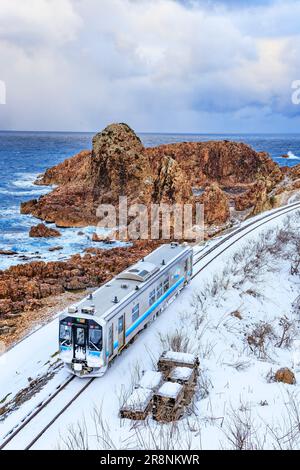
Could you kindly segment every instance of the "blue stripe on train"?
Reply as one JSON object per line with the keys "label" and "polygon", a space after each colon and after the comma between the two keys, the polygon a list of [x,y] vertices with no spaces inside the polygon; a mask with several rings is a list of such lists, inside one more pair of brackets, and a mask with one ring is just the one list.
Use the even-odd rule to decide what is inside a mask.
{"label": "blue stripe on train", "polygon": [[184,282],[185,278],[183,277],[177,281],[170,289],[164,293],[162,297],[155,302],[141,317],[136,320],[126,332],[126,337],[130,335],[134,330],[136,328],[157,308],[172,292]]}
{"label": "blue stripe on train", "polygon": [[[162,302],[184,282],[185,278],[186,277],[183,277],[180,279],[153,304],[145,313],[132,324],[130,328],[126,330],[125,336],[127,337],[145,320]],[[113,346],[115,350],[118,346],[118,341],[119,340],[115,341]],[[106,354],[107,358],[109,356],[109,352],[107,350]]]}

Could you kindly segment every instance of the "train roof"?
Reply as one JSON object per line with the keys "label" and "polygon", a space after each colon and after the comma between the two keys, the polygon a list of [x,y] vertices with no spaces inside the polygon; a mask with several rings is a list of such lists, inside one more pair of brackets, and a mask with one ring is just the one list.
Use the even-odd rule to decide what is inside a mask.
{"label": "train roof", "polygon": [[86,298],[80,305],[81,312],[77,311],[77,315],[84,314],[90,315],[92,313],[97,318],[101,317],[103,318],[115,308],[119,307],[122,302],[128,297],[146,284],[148,280],[162,269],[166,267],[182,254],[190,248],[186,245],[174,243],[162,245],[134,265],[129,267],[114,278],[96,290],[90,298]]}

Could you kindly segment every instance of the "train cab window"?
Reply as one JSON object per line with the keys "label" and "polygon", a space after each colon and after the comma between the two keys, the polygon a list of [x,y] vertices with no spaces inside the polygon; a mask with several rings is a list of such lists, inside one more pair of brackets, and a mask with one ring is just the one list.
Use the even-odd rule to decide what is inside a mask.
{"label": "train cab window", "polygon": [[76,330],[76,345],[81,346],[85,346],[85,332],[84,328],[81,327],[77,327]]}
{"label": "train cab window", "polygon": [[71,342],[71,326],[60,323],[60,341],[62,345],[70,346]]}
{"label": "train cab window", "polygon": [[136,304],[132,310],[132,322],[136,321],[139,317],[139,304],[137,304],[137,306]]}
{"label": "train cab window", "polygon": [[169,288],[169,279],[166,279],[164,282],[164,292],[166,292]]}
{"label": "train cab window", "polygon": [[89,349],[92,350],[97,351],[101,351],[102,347],[102,329],[100,328],[90,329],[89,332]]}
{"label": "train cab window", "polygon": [[149,304],[150,306],[155,302],[156,298],[155,293],[155,289],[149,293]]}

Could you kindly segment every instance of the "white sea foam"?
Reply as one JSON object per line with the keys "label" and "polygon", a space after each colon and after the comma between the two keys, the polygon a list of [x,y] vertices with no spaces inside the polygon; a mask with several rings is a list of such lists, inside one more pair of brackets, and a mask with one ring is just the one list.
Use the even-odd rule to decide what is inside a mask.
{"label": "white sea foam", "polygon": [[[17,255],[9,257],[7,256],[0,256],[0,269],[6,269],[13,265],[27,263],[31,261],[50,261],[65,260],[77,253],[83,254],[85,248],[94,247],[105,249],[109,249],[119,246],[126,246],[126,243],[118,241],[111,245],[106,245],[103,243],[96,243],[92,242],[91,236],[98,228],[90,226],[81,229],[75,228],[60,229],[61,237],[52,239],[42,238],[30,238],[27,232],[10,232],[2,234],[1,241],[1,247],[10,250],[16,251],[21,257]],[[49,247],[62,246],[61,250],[50,252]],[[49,224],[49,227],[55,227],[54,224]],[[30,225],[35,223],[33,218]],[[83,235],[79,235],[78,232],[83,232]],[[25,255],[27,259],[21,259]]]}
{"label": "white sea foam", "polygon": [[293,152],[290,151],[286,154],[288,155],[288,159],[299,160],[300,160],[300,157],[296,156]]}
{"label": "white sea foam", "polygon": [[18,173],[16,174],[17,178],[16,180],[12,182],[12,185],[17,187],[20,188],[37,188],[34,184],[39,174],[37,173]]}
{"label": "white sea foam", "polygon": [[40,195],[47,194],[49,191],[49,187],[48,189],[44,188],[39,188],[41,189],[34,189],[30,191],[12,191],[8,189],[0,189],[0,194],[4,195],[17,196],[23,196]]}

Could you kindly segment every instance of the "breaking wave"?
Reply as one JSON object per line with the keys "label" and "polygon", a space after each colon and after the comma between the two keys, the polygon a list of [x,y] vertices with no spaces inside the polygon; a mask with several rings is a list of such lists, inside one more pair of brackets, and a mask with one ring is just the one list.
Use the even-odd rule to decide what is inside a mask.
{"label": "breaking wave", "polygon": [[299,160],[300,160],[300,157],[296,156],[293,152],[290,151],[286,154],[288,155],[288,159]]}

